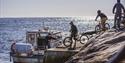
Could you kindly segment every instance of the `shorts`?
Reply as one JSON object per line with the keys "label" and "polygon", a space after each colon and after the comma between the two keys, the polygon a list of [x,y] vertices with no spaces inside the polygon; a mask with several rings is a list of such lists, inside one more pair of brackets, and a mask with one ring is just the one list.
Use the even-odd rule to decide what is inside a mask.
{"label": "shorts", "polygon": [[101,24],[105,24],[105,23],[107,19],[108,18],[104,17],[101,19]]}

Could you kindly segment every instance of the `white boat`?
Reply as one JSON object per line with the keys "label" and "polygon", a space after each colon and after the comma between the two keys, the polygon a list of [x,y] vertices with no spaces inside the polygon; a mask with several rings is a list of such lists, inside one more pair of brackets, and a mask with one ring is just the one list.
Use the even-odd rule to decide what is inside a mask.
{"label": "white boat", "polygon": [[[10,59],[12,57],[13,61],[13,63],[43,63],[44,59],[44,53],[47,48],[46,43],[46,38],[45,38],[49,33],[50,32],[35,31],[28,31],[26,34],[26,42],[24,43],[18,43],[14,44],[17,46],[15,48],[16,52],[15,53],[11,52],[10,53],[10,57],[11,55]],[[57,38],[59,40],[55,40],[53,43],[56,45],[52,45],[56,47],[56,46],[60,45],[60,43],[61,35],[57,35],[61,32],[55,32],[57,33],[52,33],[52,36]]]}

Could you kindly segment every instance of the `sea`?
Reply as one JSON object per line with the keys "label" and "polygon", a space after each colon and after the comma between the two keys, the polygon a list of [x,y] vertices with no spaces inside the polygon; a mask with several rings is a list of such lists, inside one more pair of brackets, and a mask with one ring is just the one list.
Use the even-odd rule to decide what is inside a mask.
{"label": "sea", "polygon": [[[25,42],[26,40],[26,32],[28,31],[39,30],[45,28],[43,27],[48,27],[50,31],[51,30],[55,30],[60,31],[63,33],[69,32],[70,28],[70,24],[69,24],[72,20],[73,22],[77,27],[80,34],[81,33],[86,32],[92,30],[94,31],[95,30],[95,26],[99,23],[97,21],[93,21],[95,20],[91,17],[86,17],[88,18],[82,17],[21,17],[19,18],[13,17],[9,18],[0,18],[0,63],[11,63],[13,62],[10,62],[9,51],[10,51],[10,47],[13,42],[14,39],[17,42]],[[109,23],[111,27],[113,24],[113,19],[111,18],[112,19],[108,19],[107,22],[108,23]]]}

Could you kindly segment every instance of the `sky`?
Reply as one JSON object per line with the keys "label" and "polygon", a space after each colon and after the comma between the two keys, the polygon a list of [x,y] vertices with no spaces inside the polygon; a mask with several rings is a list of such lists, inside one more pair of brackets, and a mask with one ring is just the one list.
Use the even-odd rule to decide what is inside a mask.
{"label": "sky", "polygon": [[[102,10],[102,12],[109,16],[113,16],[112,11],[112,9],[114,5],[116,2],[116,0],[0,0],[0,17],[48,17],[53,16],[51,17],[57,16],[55,17],[62,16],[95,16],[97,15],[96,12],[98,9]],[[124,4],[125,7],[125,0],[121,0],[122,4]]]}

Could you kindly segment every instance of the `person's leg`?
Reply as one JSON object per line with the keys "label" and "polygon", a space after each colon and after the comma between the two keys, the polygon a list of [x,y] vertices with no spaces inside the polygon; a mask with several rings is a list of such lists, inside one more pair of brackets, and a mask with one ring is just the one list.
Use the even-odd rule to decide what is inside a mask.
{"label": "person's leg", "polygon": [[121,28],[121,25],[122,15],[120,15],[119,20],[119,28]]}
{"label": "person's leg", "polygon": [[117,23],[118,25],[119,30],[120,29],[121,19],[121,15],[119,15],[119,18]]}
{"label": "person's leg", "polygon": [[117,28],[116,27],[117,23],[116,25],[117,20],[117,16],[115,14],[114,19],[114,24],[113,28]]}
{"label": "person's leg", "polygon": [[51,48],[50,43],[49,41],[48,44],[48,48]]}
{"label": "person's leg", "polygon": [[75,33],[73,37],[75,42],[74,43],[73,49],[77,48],[76,47],[77,35],[77,33]]}
{"label": "person's leg", "polygon": [[73,44],[72,38],[73,40],[73,34],[71,33],[70,37],[71,45],[70,43],[70,48],[72,48],[72,42]]}
{"label": "person's leg", "polygon": [[106,30],[105,25],[106,18],[103,18],[101,19],[102,31],[105,31]]}
{"label": "person's leg", "polygon": [[71,32],[70,36],[70,40],[72,40],[72,36],[73,37]]}
{"label": "person's leg", "polygon": [[14,53],[10,52],[10,63],[12,59],[11,58],[13,54]]}

